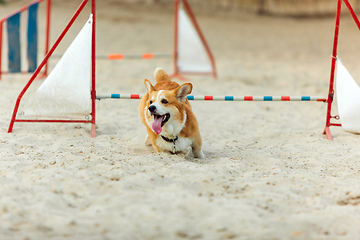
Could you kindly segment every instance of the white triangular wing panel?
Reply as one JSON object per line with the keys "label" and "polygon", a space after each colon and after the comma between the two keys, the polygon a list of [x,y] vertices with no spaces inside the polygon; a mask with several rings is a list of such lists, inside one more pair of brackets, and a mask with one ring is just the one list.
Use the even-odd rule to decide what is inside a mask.
{"label": "white triangular wing panel", "polygon": [[179,8],[178,17],[178,54],[177,65],[180,72],[191,72],[208,73],[213,71],[211,63],[208,55],[199,35],[195,29],[191,21],[183,8]]}
{"label": "white triangular wing panel", "polygon": [[38,89],[33,97],[29,102],[25,109],[24,114],[29,116],[60,117],[69,117],[89,115],[91,111],[91,58],[92,14],[89,19],[66,51],[53,70]]}
{"label": "white triangular wing panel", "polygon": [[339,59],[337,61],[336,84],[336,92],[338,108],[342,128],[346,131],[354,133],[360,133],[360,88],[353,78]]}

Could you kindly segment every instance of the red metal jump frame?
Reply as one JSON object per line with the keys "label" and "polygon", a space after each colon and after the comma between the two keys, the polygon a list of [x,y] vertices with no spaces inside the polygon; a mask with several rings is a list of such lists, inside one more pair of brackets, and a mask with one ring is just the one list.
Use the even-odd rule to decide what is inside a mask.
{"label": "red metal jump frame", "polygon": [[[95,61],[96,57],[95,52],[95,15],[95,0],[91,0],[92,4],[91,9],[93,15],[92,38],[92,78],[91,99],[92,103],[91,120],[62,120],[31,119],[16,119],[16,117],[21,100],[23,96],[37,76],[43,67],[46,65],[46,71],[47,69],[47,64],[48,60],[67,32],[82,10],[89,0],[83,0],[79,7],[67,25],[54,44],[50,50],[46,52],[44,59],[35,71],[32,76],[19,95],[17,99],[9,126],[8,133],[12,132],[13,128],[15,122],[54,122],[63,123],[67,122],[86,123],[91,123],[92,125],[91,129],[92,133],[92,137],[96,137],[95,112],[95,102],[96,98],[95,81]],[[213,74],[214,78],[217,78],[217,75],[215,66],[215,62],[209,47],[197,23],[189,5],[186,0],[182,0],[199,35],[206,49],[212,65],[213,67]],[[177,35],[177,29],[178,31],[177,22],[178,24],[177,16],[178,16],[177,12],[179,5],[179,0],[175,0],[175,35]],[[177,66],[175,64],[176,73],[176,77],[183,78],[178,72]],[[174,51],[174,58],[177,59],[177,48]],[[177,46],[177,37],[175,37],[175,45]],[[47,34],[49,31],[49,26],[47,26]],[[50,10],[50,3],[47,9]],[[49,15],[47,16],[48,20],[50,20]],[[0,23],[0,28],[2,27]]]}
{"label": "red metal jump frame", "polygon": [[[178,58],[178,12],[180,4],[180,1],[182,1],[183,4],[200,38],[204,46],[210,60],[213,69],[212,74],[215,80],[216,78],[217,80],[217,73],[216,68],[215,61],[209,46],[198,24],[190,6],[187,0],[180,0],[175,0],[175,10],[174,17],[175,15],[174,28],[175,33],[174,36],[174,73],[169,77],[176,77],[182,80],[186,80],[186,78],[181,75],[177,66]],[[198,74],[200,73],[188,72],[181,72],[184,74]]]}
{"label": "red metal jump frame", "polygon": [[[51,0],[36,0],[24,6],[15,12],[5,17],[0,20],[0,81],[2,73],[8,73],[2,71],[2,40],[3,34],[2,36],[3,30],[3,24],[9,17],[14,16],[14,15],[27,10],[31,5],[45,1],[47,2],[46,11],[46,23],[45,42],[45,55],[47,54],[49,47],[49,43],[50,23],[50,16],[51,4]],[[42,76],[47,76],[48,69],[48,65],[46,62],[44,73],[43,71]],[[21,72],[24,73],[24,74],[29,72]]]}
{"label": "red metal jump frame", "polygon": [[[95,101],[96,97],[95,84],[95,0],[92,0],[93,27],[92,38],[92,87],[91,91],[92,105],[92,110],[91,114],[92,118],[90,121],[84,120],[36,120],[16,119],[16,116],[21,99],[29,87],[46,63],[49,58],[73,23],[88,1],[89,0],[84,0],[81,4],[58,39],[50,50],[46,55],[44,59],[35,71],[31,78],[19,95],[17,99],[8,132],[12,132],[13,126],[15,122],[67,122],[92,123],[92,137],[96,137],[95,128],[96,130],[95,121]],[[330,129],[330,126],[341,126],[341,124],[330,123],[331,118],[338,118],[331,115],[331,111],[334,91],[334,79],[337,51],[339,31],[341,8],[342,1],[345,3],[360,31],[360,22],[355,13],[348,0],[342,0],[338,0],[336,16],[335,30],[330,78],[329,91],[327,102],[328,103],[326,125],[323,134],[326,134],[328,139],[332,140]],[[175,46],[177,46],[177,13],[179,5],[179,0],[175,0]],[[178,70],[176,65],[177,55],[177,47],[175,47],[174,54],[175,74],[178,74]],[[1,52],[1,35],[2,31],[0,31],[0,54]],[[2,30],[2,22],[0,22],[0,30]],[[183,1],[187,3],[186,0]]]}
{"label": "red metal jump frame", "polygon": [[0,21],[0,81],[1,79],[1,75],[2,69],[1,65],[2,67],[2,38],[3,34],[2,36],[3,28],[3,21]]}
{"label": "red metal jump frame", "polygon": [[8,131],[8,133],[12,132],[13,126],[15,122],[43,122],[74,123],[91,123],[92,125],[91,129],[92,133],[92,137],[96,137],[95,116],[95,55],[95,22],[96,18],[95,11],[95,0],[91,0],[92,4],[91,7],[91,11],[93,15],[92,36],[92,82],[91,97],[92,103],[91,120],[58,120],[54,119],[50,120],[30,119],[16,119],[17,114],[21,99],[30,86],[46,63],[61,41],[81,12],[89,0],[83,0],[82,2],[58,38],[54,44],[45,56],[43,60],[35,71],[30,79],[19,95],[16,102],[11,120]]}
{"label": "red metal jump frame", "polygon": [[331,113],[332,106],[334,93],[334,85],[335,73],[337,53],[339,34],[340,22],[341,8],[342,2],[344,2],[352,17],[360,31],[360,22],[348,0],[338,0],[337,5],[335,28],[333,48],[330,77],[329,92],[327,102],[328,103],[327,110],[326,125],[323,134],[326,134],[328,140],[333,140],[331,135],[330,126],[341,126],[341,124],[337,123],[331,123],[331,119],[333,118],[338,119],[338,116],[332,116]]}

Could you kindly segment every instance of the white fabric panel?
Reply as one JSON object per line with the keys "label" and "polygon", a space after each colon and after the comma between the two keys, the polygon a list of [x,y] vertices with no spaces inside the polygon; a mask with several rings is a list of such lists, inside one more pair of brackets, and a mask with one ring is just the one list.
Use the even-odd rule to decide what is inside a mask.
{"label": "white fabric panel", "polygon": [[66,51],[53,70],[38,89],[33,97],[29,102],[25,109],[24,114],[32,116],[45,116],[49,117],[53,116],[62,117],[68,117],[89,115],[91,111],[91,59],[92,25],[92,13],[89,19]]}
{"label": "white fabric panel", "polygon": [[191,21],[183,8],[179,8],[178,17],[178,60],[177,64],[180,72],[196,72],[205,73],[212,72],[212,67],[209,58],[201,40]]}
{"label": "white fabric panel", "polygon": [[338,109],[341,123],[344,130],[349,132],[356,133],[360,133],[360,88],[353,78],[339,59],[338,58],[337,63],[336,84],[336,89]]}

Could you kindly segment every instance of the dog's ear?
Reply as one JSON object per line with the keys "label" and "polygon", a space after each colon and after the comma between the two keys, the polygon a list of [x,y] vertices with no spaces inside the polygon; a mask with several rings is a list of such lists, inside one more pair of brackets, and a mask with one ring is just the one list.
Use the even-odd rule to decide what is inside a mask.
{"label": "dog's ear", "polygon": [[176,97],[179,102],[184,103],[188,94],[190,94],[192,91],[193,85],[190,83],[185,83],[183,84],[174,90],[175,94]]}
{"label": "dog's ear", "polygon": [[150,81],[147,79],[145,79],[144,82],[146,88],[149,93],[150,93],[155,90],[154,89],[154,88]]}

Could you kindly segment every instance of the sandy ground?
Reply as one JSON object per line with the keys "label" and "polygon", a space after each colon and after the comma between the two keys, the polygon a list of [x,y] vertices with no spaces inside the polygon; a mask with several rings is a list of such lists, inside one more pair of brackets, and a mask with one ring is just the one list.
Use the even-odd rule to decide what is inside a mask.
{"label": "sandy ground", "polygon": [[[138,100],[104,100],[96,103],[97,138],[90,138],[90,125],[78,124],[15,123],[14,132],[8,135],[7,130],[16,98],[30,76],[15,75],[5,75],[0,82],[0,239],[360,239],[360,190],[359,186],[360,166],[359,136],[344,132],[341,128],[332,127],[334,141],[328,141],[322,132],[325,125],[326,105],[322,103],[210,102],[191,102],[200,126],[206,159],[200,160],[185,155],[156,154],[152,148],[144,146],[145,128],[137,117]],[[221,95],[327,95],[334,27],[334,18],[297,19],[247,15],[243,13],[221,13],[197,12],[198,19],[216,58],[219,78],[216,82],[209,76],[188,76],[194,85],[194,94]],[[97,54],[116,53],[173,52],[173,12],[171,8],[119,4],[109,1],[98,1]],[[96,61],[97,93],[145,93],[143,82],[145,77],[154,82],[153,73],[156,67],[161,67],[171,73],[173,69],[172,59],[147,60]],[[360,78],[358,53],[360,49],[359,33],[350,18],[346,17],[342,19],[339,55],[356,80]],[[52,30],[52,44],[76,8],[79,1],[53,1]],[[62,53],[88,17],[87,13],[82,15],[56,53]],[[15,1],[0,9],[1,17],[26,2]],[[56,63],[57,59],[51,59],[50,70]],[[43,81],[37,81],[33,86],[38,86]],[[37,89],[31,87],[29,95]]]}

